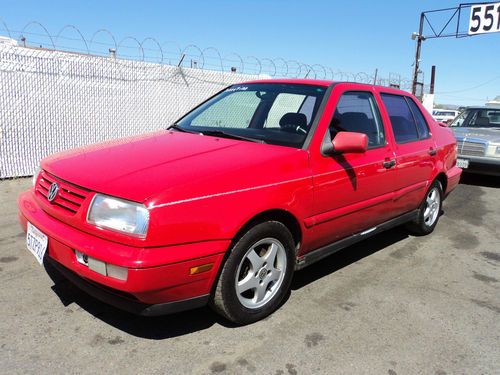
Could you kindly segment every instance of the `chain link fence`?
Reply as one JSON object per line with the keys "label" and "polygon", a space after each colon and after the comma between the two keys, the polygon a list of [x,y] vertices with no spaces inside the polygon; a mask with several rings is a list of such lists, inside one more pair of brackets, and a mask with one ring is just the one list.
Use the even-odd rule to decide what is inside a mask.
{"label": "chain link fence", "polygon": [[47,155],[66,149],[165,128],[196,104],[230,84],[257,78],[259,76],[178,67],[145,62],[46,50],[0,45],[0,151],[1,157],[0,178],[31,175],[40,159]]}

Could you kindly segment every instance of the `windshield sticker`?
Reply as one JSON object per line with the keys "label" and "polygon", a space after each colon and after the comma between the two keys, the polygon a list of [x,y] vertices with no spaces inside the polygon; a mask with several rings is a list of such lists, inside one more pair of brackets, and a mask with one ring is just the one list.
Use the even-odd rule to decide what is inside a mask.
{"label": "windshield sticker", "polygon": [[228,92],[240,91],[244,91],[248,90],[248,87],[246,86],[236,86],[234,87],[229,88],[225,91]]}

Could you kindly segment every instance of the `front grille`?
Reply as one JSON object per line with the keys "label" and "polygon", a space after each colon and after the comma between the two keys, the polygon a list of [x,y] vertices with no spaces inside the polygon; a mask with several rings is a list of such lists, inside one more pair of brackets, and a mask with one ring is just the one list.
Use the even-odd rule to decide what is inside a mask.
{"label": "front grille", "polygon": [[[64,181],[59,180],[45,172],[42,172],[36,187],[36,192],[40,194],[47,202],[58,208],[62,211],[72,215],[78,212],[78,210],[88,196],[89,192],[81,188],[75,186]],[[52,202],[49,202],[47,198],[49,188],[53,182],[57,182],[59,189],[57,196]]]}
{"label": "front grille", "polygon": [[484,156],[485,154],[486,148],[486,144],[478,142],[466,141],[458,141],[457,143],[458,147],[458,151],[460,155],[469,156]]}

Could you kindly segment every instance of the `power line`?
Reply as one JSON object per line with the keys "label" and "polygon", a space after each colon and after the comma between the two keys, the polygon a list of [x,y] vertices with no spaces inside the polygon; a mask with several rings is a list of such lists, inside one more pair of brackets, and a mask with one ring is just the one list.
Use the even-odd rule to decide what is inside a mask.
{"label": "power line", "polygon": [[487,81],[475,86],[464,89],[452,91],[440,92],[436,92],[436,94],[450,94],[464,92],[473,90],[487,85],[499,79],[500,79],[500,76],[495,76],[497,77],[492,78]]}

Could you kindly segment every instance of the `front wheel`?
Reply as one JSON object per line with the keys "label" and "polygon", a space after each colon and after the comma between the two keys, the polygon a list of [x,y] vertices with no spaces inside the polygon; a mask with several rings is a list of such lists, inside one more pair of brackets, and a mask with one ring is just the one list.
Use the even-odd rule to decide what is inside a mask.
{"label": "front wheel", "polygon": [[429,188],[419,209],[417,219],[407,224],[408,229],[412,234],[419,235],[426,235],[431,233],[437,225],[442,208],[443,192],[441,183],[438,181],[434,181]]}
{"label": "front wheel", "polygon": [[248,324],[261,319],[275,311],[280,305],[288,292],[293,274],[295,260],[294,241],[290,232],[281,222],[269,221],[254,226],[235,243],[223,267],[213,296],[211,305],[219,313],[228,319],[239,324]]}

